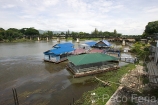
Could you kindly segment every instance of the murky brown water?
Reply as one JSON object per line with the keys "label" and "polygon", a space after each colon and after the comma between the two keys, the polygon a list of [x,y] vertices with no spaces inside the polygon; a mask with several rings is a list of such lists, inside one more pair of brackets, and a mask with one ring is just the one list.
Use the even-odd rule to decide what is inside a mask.
{"label": "murky brown water", "polygon": [[[72,102],[73,97],[75,100],[79,99],[84,92],[87,91],[94,89],[96,87],[97,83],[91,82],[85,82],[90,79],[94,77],[92,77],[72,78],[71,73],[68,72],[65,68],[67,62],[59,63],[61,64],[56,64],[45,62],[43,62],[43,52],[50,49],[55,43],[56,45],[56,41],[52,42],[36,42],[14,43],[0,43],[0,105],[14,105],[14,101],[12,92],[12,88],[16,88],[17,90],[20,105],[70,105]],[[75,43],[74,43],[76,48],[79,44]]]}
{"label": "murky brown water", "polygon": [[71,75],[65,68],[67,62],[64,62],[60,64],[54,64],[42,61],[43,57],[43,52],[51,48],[56,42],[31,42],[27,43],[0,43],[0,104],[3,105],[14,105],[13,95],[12,92],[12,88],[16,88],[17,90],[20,105],[67,105],[71,103],[73,98],[76,100],[83,94],[83,92],[94,89],[96,87],[97,83],[85,83],[85,81],[94,77],[87,77],[74,79]]}

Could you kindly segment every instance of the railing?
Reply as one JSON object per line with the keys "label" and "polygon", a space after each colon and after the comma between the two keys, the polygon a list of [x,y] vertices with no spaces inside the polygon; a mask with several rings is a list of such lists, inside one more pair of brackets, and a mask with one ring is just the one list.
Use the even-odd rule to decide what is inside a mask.
{"label": "railing", "polygon": [[98,67],[88,67],[90,68],[79,69],[80,72],[85,72],[89,71],[98,70]]}
{"label": "railing", "polygon": [[134,63],[135,58],[129,57],[121,57],[120,60],[125,62],[129,62]]}

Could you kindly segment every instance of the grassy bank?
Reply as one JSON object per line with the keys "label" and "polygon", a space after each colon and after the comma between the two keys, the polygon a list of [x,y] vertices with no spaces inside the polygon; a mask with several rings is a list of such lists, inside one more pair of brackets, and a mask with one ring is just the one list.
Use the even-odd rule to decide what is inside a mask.
{"label": "grassy bank", "polygon": [[[78,103],[82,103],[82,105],[92,105],[92,101],[91,101],[92,99],[96,100],[96,103],[93,105],[105,105],[105,104],[117,89],[119,85],[115,84],[111,84],[111,86],[105,86],[105,87],[101,84],[103,83],[99,83],[97,88],[92,91],[89,91],[83,94],[83,96],[77,101],[75,102]],[[120,68],[120,69],[117,70],[119,71],[114,71],[105,73],[99,76],[98,78],[99,78],[104,81],[110,81],[114,82],[119,83],[119,81],[122,77],[125,74],[129,72],[127,71],[134,69],[135,67],[135,65],[133,64],[129,64],[125,66]],[[107,94],[108,94],[109,97],[106,99],[104,99],[104,95]],[[92,97],[91,93],[95,93],[96,95]]]}

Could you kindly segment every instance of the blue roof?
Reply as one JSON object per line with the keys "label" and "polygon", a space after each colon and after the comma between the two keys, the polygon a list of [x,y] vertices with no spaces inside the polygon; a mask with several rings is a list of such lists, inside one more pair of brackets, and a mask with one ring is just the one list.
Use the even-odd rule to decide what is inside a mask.
{"label": "blue roof", "polygon": [[107,40],[103,40],[101,41],[107,45],[107,46],[111,46],[111,45]]}
{"label": "blue roof", "polygon": [[71,52],[75,50],[73,47],[68,47],[64,48],[54,48],[45,52],[44,53],[44,54],[49,55],[51,54],[60,55],[62,54]]}
{"label": "blue roof", "polygon": [[88,45],[90,46],[93,46],[97,43],[95,41],[92,41],[84,43]]}
{"label": "blue roof", "polygon": [[73,47],[74,45],[72,43],[68,42],[65,43],[60,43],[53,46],[55,48],[56,48],[69,47]]}

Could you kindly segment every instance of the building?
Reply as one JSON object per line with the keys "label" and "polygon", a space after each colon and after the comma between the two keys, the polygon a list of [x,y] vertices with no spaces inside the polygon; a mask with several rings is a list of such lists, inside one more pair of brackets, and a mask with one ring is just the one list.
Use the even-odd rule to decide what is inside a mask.
{"label": "building", "polygon": [[[81,49],[77,49],[73,52],[78,52],[77,53],[77,54],[81,54],[82,52],[82,54],[87,53],[104,53],[104,50],[98,49],[99,48],[94,48],[96,43],[98,43],[94,41],[90,41],[83,44],[80,44],[79,47]],[[75,53],[75,54],[76,54],[76,53]]]}
{"label": "building", "polygon": [[111,70],[116,70],[118,67],[118,58],[115,58],[115,57],[100,53],[92,53],[88,54],[84,54],[75,56],[72,56],[68,57],[68,61],[69,61],[68,65],[68,69],[74,74],[74,77],[78,77],[90,75],[98,73],[100,73]]}
{"label": "building", "polygon": [[88,42],[84,43],[91,47],[94,47],[97,42],[93,41]]}
{"label": "building", "polygon": [[53,46],[52,48],[61,48],[70,47],[74,47],[74,45],[72,43],[68,42],[64,43],[60,43]]}
{"label": "building", "polygon": [[111,46],[111,45],[107,40],[104,40],[97,42],[94,46],[98,48],[106,48]]}
{"label": "building", "polygon": [[80,48],[88,50],[95,46],[96,42],[94,41],[90,41],[79,45]]}
{"label": "building", "polygon": [[58,63],[62,61],[67,60],[67,57],[72,54],[75,49],[74,50],[74,45],[71,43],[62,43],[54,45],[52,49],[45,52],[44,53],[44,61],[55,62],[53,63]]}
{"label": "building", "polygon": [[149,58],[150,58],[150,62],[147,63],[148,73],[149,81],[150,85],[154,87],[154,86],[158,87],[158,41],[156,46],[150,46],[150,50],[149,48],[150,53]]}

